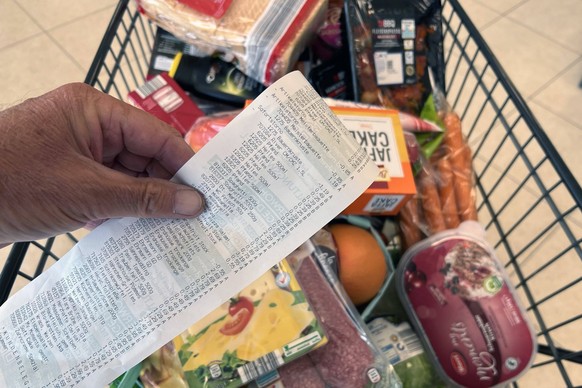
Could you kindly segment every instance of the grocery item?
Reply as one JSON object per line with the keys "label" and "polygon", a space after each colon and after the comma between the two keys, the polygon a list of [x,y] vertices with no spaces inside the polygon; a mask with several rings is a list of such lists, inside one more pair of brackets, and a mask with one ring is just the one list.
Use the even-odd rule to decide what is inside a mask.
{"label": "grocery item", "polygon": [[[174,379],[181,375],[189,387],[238,387],[327,343],[327,339],[325,333],[305,297],[304,292],[297,282],[294,272],[284,260],[218,308],[177,337],[173,341],[181,365],[178,369],[174,363],[165,363],[171,365],[172,371],[156,372],[155,376],[170,376]],[[153,375],[144,369],[141,381],[152,387],[161,386],[159,381],[149,385]],[[155,353],[144,361],[144,365],[159,365],[159,355]]]}
{"label": "grocery item", "polygon": [[220,18],[213,18],[174,0],[138,0],[138,4],[145,14],[160,26],[187,43],[191,44],[206,55],[221,54],[223,59],[233,62],[243,73],[265,85],[269,85],[290,71],[309,40],[324,18],[327,4],[327,0],[300,0],[296,1],[274,0],[233,0]]}
{"label": "grocery item", "polygon": [[278,370],[278,379],[282,384],[284,388],[326,388],[327,386],[324,380],[319,373],[315,364],[309,356],[305,356],[282,367]]}
{"label": "grocery item", "polygon": [[446,228],[451,229],[457,227],[460,223],[460,213],[457,206],[454,179],[454,170],[450,161],[445,157],[441,157],[437,154],[433,164],[438,176],[438,191],[443,220]]}
{"label": "grocery item", "polygon": [[185,141],[186,141],[196,153],[233,119],[241,112],[237,110],[235,111],[221,112],[206,116],[200,117],[192,126],[184,136]]}
{"label": "grocery item", "polygon": [[393,323],[384,318],[377,318],[368,323],[371,334],[374,341],[391,363],[402,382],[403,388],[423,388],[427,387],[436,388],[444,388],[445,386],[425,352],[419,338],[407,322]]}
{"label": "grocery item", "polygon": [[455,112],[449,111],[444,116],[443,121],[446,129],[443,141],[443,145],[446,151],[444,157],[450,159],[451,168],[454,172],[453,177],[455,196],[460,219],[464,221],[469,220],[477,220],[477,213],[475,201],[475,196],[473,192],[473,178],[472,159],[470,147],[464,141],[461,129],[461,121],[459,117]]}
{"label": "grocery item", "polygon": [[397,214],[403,205],[416,193],[416,189],[402,129],[400,125],[399,113],[393,110],[379,109],[354,108],[338,106],[331,106],[332,110],[380,168],[380,174],[373,184],[357,199],[341,213],[343,214],[376,215],[392,215]]}
{"label": "grocery item", "polygon": [[372,234],[366,230],[357,226],[343,223],[338,223],[328,226],[337,247],[338,276],[343,287],[353,303],[359,305],[370,301],[379,291],[387,275],[387,267],[384,254]]}
{"label": "grocery item", "polygon": [[168,343],[148,357],[141,365],[140,378],[141,382],[147,387],[170,388],[189,388],[187,384],[179,357],[173,343]]}
{"label": "grocery item", "polygon": [[[444,132],[434,139],[419,139],[425,144],[419,145],[421,156],[414,167],[418,189],[416,197],[408,202],[400,214],[400,222],[405,248],[409,247],[423,238],[443,230],[457,228],[462,221],[472,220],[477,221],[478,217],[476,202],[475,184],[471,150],[462,133],[460,117],[452,111],[439,87],[433,86],[433,95],[428,99],[422,114],[427,116],[439,122],[444,128]],[[422,134],[416,133],[417,142]]]}
{"label": "grocery item", "polygon": [[503,268],[492,249],[483,238],[486,231],[475,221],[464,221],[459,228],[436,234],[410,248],[400,261],[397,272],[396,284],[399,295],[410,317],[442,379],[449,385],[475,387],[503,386],[517,378],[530,366],[535,354],[536,344],[532,329]]}
{"label": "grocery item", "polygon": [[[416,192],[411,164],[408,156],[407,145],[400,123],[401,112],[376,107],[371,109],[364,105],[325,98],[324,101],[348,129],[354,137],[380,168],[380,173],[374,183],[359,197],[341,212],[345,214],[381,216],[397,214],[404,205]],[[419,124],[427,131],[430,125]],[[249,105],[251,101],[247,100],[245,107]]]}
{"label": "grocery item", "polygon": [[426,99],[431,91],[427,68],[433,68],[438,76],[437,84],[442,87],[444,83],[444,67],[441,25],[441,2],[433,0],[346,0],[346,6],[348,41],[353,58],[354,94],[357,100],[386,107],[399,109],[410,113],[419,114]]}
{"label": "grocery item", "polygon": [[333,385],[340,384],[346,387],[363,387],[366,383],[367,377],[366,372],[374,362],[375,355],[367,343],[359,339],[359,333],[353,322],[346,313],[342,304],[338,303],[331,287],[327,284],[323,273],[318,270],[316,262],[311,258],[306,258],[298,269],[298,277],[305,288],[309,299],[313,301],[316,310],[330,338],[329,346],[323,351],[314,353],[310,356],[323,380]]}
{"label": "grocery item", "polygon": [[423,221],[418,197],[414,197],[404,205],[399,214],[399,224],[403,241],[402,245],[404,249],[411,246],[420,241],[425,237],[419,226]]}
{"label": "grocery item", "polygon": [[330,61],[342,47],[342,25],[341,20],[344,4],[344,0],[329,0],[324,20],[322,24],[317,28],[316,37],[311,44],[311,47],[315,53],[316,57],[323,61]]}
{"label": "grocery item", "polygon": [[[398,111],[398,115],[403,131],[415,133],[424,133],[428,132],[433,133],[440,133],[444,131],[436,123],[431,120],[407,113],[402,111]],[[329,107],[344,107],[359,108],[380,110],[383,109],[382,107],[361,102],[349,101],[333,98],[333,96],[328,96],[323,98]]]}
{"label": "grocery item", "polygon": [[170,70],[176,54],[181,52],[182,53],[192,55],[200,55],[200,54],[194,45],[188,44],[174,36],[160,27],[157,27],[148,69],[148,77],[151,78],[163,72],[167,72]]}
{"label": "grocery item", "polygon": [[[336,253],[331,234],[325,230],[320,230],[308,241],[286,258],[296,270],[297,278],[301,284],[308,299],[327,334],[328,344],[303,356],[310,359],[311,364],[305,360],[299,360],[308,371],[305,375],[294,375],[287,369],[297,370],[293,363],[286,365],[278,371],[283,378],[282,382],[284,386],[300,386],[294,381],[299,380],[302,387],[318,387],[323,385],[340,388],[367,387],[397,387],[400,383],[391,366],[372,342],[368,330],[347,296],[337,277],[329,266],[328,259]],[[313,371],[313,367],[317,372],[317,378]]]}
{"label": "grocery item", "polygon": [[230,5],[233,0],[178,0],[179,2],[184,4],[188,6],[197,11],[209,16],[216,18],[222,17]]}
{"label": "grocery item", "polygon": [[445,220],[443,214],[438,190],[433,171],[429,171],[429,166],[420,170],[417,180],[423,213],[429,235],[442,231],[446,229]]}
{"label": "grocery item", "polygon": [[338,56],[331,60],[317,65],[310,71],[309,80],[320,96],[330,98],[342,100],[352,99],[351,88],[349,85],[349,66],[346,62],[346,58]]}
{"label": "grocery item", "polygon": [[193,94],[203,98],[214,100],[237,107],[243,107],[246,99],[256,98],[265,88],[262,84],[248,77],[239,70],[232,64],[215,57],[204,57],[202,58],[177,52],[171,67],[168,73],[183,89]]}
{"label": "grocery item", "polygon": [[182,136],[186,133],[196,120],[204,114],[190,99],[179,86],[165,72],[156,76],[128,94],[128,102],[137,107],[151,114],[175,128]]}

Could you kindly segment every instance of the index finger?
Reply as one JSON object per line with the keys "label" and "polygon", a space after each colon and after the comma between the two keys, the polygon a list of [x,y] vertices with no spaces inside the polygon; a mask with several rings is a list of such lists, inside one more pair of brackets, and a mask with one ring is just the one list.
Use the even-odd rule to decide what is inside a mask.
{"label": "index finger", "polygon": [[136,155],[153,158],[159,162],[165,169],[174,174],[195,154],[190,147],[183,139],[177,130],[150,114],[105,94],[101,94],[97,112],[103,136],[103,153],[104,157],[118,154],[125,148],[130,152]]}

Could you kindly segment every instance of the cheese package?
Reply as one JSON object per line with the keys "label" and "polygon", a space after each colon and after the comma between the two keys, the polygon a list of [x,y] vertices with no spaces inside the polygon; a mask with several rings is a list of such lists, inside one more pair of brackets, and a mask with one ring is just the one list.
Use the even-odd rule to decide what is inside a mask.
{"label": "cheese package", "polygon": [[379,109],[354,108],[338,106],[331,106],[332,110],[343,123],[358,142],[367,152],[380,168],[380,174],[368,189],[341,213],[346,214],[371,215],[396,215],[402,207],[416,192],[416,188],[402,128],[400,123],[399,112],[395,110]]}
{"label": "cheese package", "polygon": [[[306,300],[290,266],[284,260],[254,282],[173,340],[173,342],[143,361],[140,378],[145,387],[166,387],[170,380],[174,386],[185,387],[239,387],[327,343],[327,339],[323,329]],[[173,362],[160,363],[160,351],[167,358],[173,358]],[[171,365],[172,370],[160,371],[166,365]]]}

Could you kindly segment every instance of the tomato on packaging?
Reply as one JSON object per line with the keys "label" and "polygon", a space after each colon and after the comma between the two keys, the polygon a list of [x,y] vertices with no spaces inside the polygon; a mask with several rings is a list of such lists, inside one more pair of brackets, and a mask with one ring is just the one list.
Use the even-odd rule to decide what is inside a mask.
{"label": "tomato on packaging", "polygon": [[246,326],[250,320],[251,317],[254,310],[254,306],[251,300],[245,297],[240,297],[237,299],[233,298],[229,307],[229,314],[232,318],[227,320],[222,328],[218,330],[225,335],[235,335],[241,332]]}

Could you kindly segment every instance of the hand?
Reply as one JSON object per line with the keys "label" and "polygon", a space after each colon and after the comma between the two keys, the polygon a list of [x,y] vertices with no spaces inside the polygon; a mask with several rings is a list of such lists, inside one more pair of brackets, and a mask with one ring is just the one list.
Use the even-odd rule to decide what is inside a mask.
{"label": "hand", "polygon": [[203,197],[193,188],[167,181],[194,153],[174,129],[150,115],[83,84],[69,84],[41,96],[0,112],[0,244],[38,239],[77,229],[91,222],[109,218],[126,216],[179,218],[196,216],[204,209]]}

